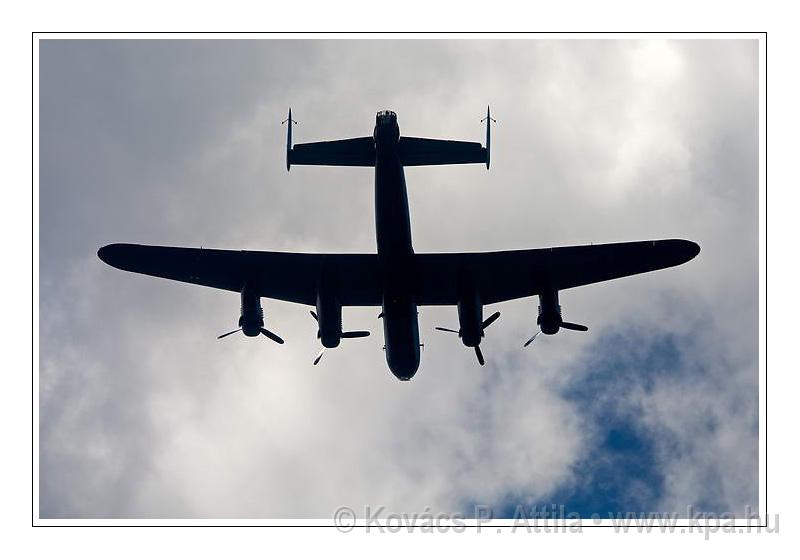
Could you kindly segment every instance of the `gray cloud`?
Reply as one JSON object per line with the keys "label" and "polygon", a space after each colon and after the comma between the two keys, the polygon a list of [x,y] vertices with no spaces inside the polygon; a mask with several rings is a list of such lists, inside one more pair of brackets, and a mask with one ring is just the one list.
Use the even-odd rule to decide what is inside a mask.
{"label": "gray cloud", "polygon": [[[665,484],[652,508],[680,510],[689,502],[738,511],[758,501],[757,412],[758,371],[757,44],[753,41],[650,41],[43,41],[40,48],[40,505],[42,517],[328,517],[337,505],[384,504],[392,508],[452,510],[473,502],[499,503],[513,495],[536,501],[574,483],[597,433],[585,402],[569,398],[569,388],[587,378],[609,330],[680,338],[674,368],[652,384],[625,393],[625,405],[644,412],[630,421],[655,441],[654,457]],[[481,140],[480,118],[488,101],[499,122],[493,137],[492,171],[473,166],[407,169],[416,251],[486,250],[670,237],[694,239],[704,248],[697,260],[676,269],[563,293],[565,317],[591,325],[590,333],[546,338],[524,353],[519,346],[535,329],[535,299],[502,304],[503,316],[486,338],[487,368],[478,369],[470,352],[432,326],[456,323],[455,309],[422,309],[420,324],[426,345],[420,372],[412,383],[397,383],[385,369],[375,309],[345,309],[345,325],[373,330],[372,339],[348,341],[313,368],[315,326],[304,308],[267,300],[267,324],[287,339],[285,347],[237,338],[214,340],[238,319],[237,295],[123,273],[107,267],[94,256],[98,246],[117,241],[214,247],[304,251],[374,251],[372,173],[365,169],[299,168],[285,174],[283,117],[290,103],[298,120],[296,142],[369,134],[376,109],[395,108],[404,134]]]}

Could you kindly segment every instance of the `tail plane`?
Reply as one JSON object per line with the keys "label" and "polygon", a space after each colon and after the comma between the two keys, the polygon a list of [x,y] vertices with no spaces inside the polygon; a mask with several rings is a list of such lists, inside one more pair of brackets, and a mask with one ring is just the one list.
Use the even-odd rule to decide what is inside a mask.
{"label": "tail plane", "polygon": [[[398,142],[397,151],[402,166],[415,166],[484,163],[488,170],[490,161],[490,122],[493,121],[487,106],[487,115],[484,119],[487,123],[485,148],[478,142],[471,142],[400,136]],[[375,166],[375,139],[371,136],[329,141],[296,144],[292,145],[292,124],[298,124],[292,118],[290,108],[288,118],[283,122],[288,123],[287,136],[287,157],[286,162],[288,171],[292,164],[301,165],[347,166],[371,167]]]}

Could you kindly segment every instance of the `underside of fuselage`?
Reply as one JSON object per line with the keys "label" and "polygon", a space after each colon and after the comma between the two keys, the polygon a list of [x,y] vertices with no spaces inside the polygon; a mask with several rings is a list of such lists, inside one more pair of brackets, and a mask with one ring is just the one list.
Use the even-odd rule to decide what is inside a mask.
{"label": "underside of fuselage", "polygon": [[375,169],[375,210],[377,247],[382,273],[383,299],[381,316],[383,320],[386,360],[391,371],[399,380],[410,380],[418,370],[420,359],[418,313],[412,290],[415,284],[413,276],[413,252],[408,201],[404,173],[398,153],[399,129],[395,113],[388,111],[382,111],[377,114],[374,134],[376,158]]}
{"label": "underside of fuselage", "polygon": [[405,298],[394,300],[385,297],[382,316],[384,329],[385,348],[387,364],[394,375],[401,380],[410,380],[415,374],[420,364],[420,351],[417,315],[417,307],[411,298]]}

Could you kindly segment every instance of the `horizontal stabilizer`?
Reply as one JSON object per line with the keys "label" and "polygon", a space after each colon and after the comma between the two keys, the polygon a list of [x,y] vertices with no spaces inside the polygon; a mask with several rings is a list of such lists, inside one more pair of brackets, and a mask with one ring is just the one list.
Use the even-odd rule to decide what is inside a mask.
{"label": "horizontal stabilizer", "polygon": [[488,151],[477,142],[470,142],[409,137],[401,137],[399,141],[399,148],[400,161],[403,166],[444,165],[451,164],[487,163]]}
{"label": "horizontal stabilizer", "polygon": [[375,163],[375,152],[374,141],[372,137],[361,137],[349,139],[297,144],[287,150],[287,163],[301,165],[346,166],[360,166],[373,167]]}

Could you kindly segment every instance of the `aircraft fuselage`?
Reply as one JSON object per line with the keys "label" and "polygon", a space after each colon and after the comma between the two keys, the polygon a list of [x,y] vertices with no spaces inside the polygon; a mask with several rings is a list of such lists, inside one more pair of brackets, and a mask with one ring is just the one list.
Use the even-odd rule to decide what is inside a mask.
{"label": "aircraft fuselage", "polygon": [[377,115],[374,135],[376,151],[375,176],[375,208],[377,251],[381,268],[383,292],[382,311],[386,357],[390,370],[399,380],[410,380],[419,368],[420,352],[417,305],[414,299],[414,253],[412,244],[409,208],[404,173],[398,153],[399,129],[395,113],[384,111]]}

